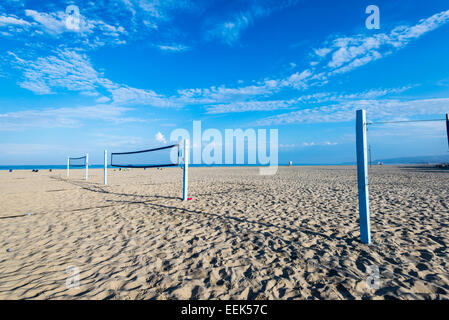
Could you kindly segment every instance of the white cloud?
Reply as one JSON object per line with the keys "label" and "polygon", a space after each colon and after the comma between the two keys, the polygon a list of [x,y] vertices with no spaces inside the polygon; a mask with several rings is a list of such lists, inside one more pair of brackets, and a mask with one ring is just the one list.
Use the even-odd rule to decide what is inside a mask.
{"label": "white cloud", "polygon": [[295,144],[279,144],[279,148],[282,149],[293,149],[297,147],[297,145]]}
{"label": "white cloud", "polygon": [[180,45],[160,45],[156,46],[161,50],[164,51],[176,52],[180,52],[184,51],[189,50],[189,48],[188,46]]}
{"label": "white cloud", "polygon": [[[391,54],[396,50],[405,46],[413,39],[418,38],[426,33],[439,27],[449,22],[449,11],[445,11],[421,20],[414,27],[400,26],[395,28],[389,33],[378,34],[373,36],[358,35],[350,37],[342,37],[332,40],[330,46],[313,50],[319,61],[312,61],[310,68],[300,72],[296,72],[284,78],[276,79],[266,79],[253,85],[232,88],[221,86],[202,89],[198,88],[179,90],[179,102],[187,104],[205,104],[208,113],[218,113],[256,111],[265,111],[288,108],[298,102],[293,99],[289,100],[274,100],[262,101],[264,97],[270,96],[286,88],[292,88],[303,91],[315,86],[322,86],[328,83],[330,78],[335,75],[345,73]],[[335,94],[321,101],[337,101],[351,99],[369,99],[390,94],[401,93],[387,90],[383,92],[372,91],[358,94],[360,96],[339,96]]]}
{"label": "white cloud", "polygon": [[[406,87],[390,89],[379,89],[353,94],[320,93],[309,95],[302,95],[296,98],[285,100],[254,100],[255,96],[264,97],[269,96],[280,89],[277,81],[269,80],[252,85],[235,88],[228,88],[223,86],[200,89],[191,89],[179,90],[175,96],[165,96],[148,89],[142,89],[134,88],[121,84],[114,83],[95,70],[86,54],[68,50],[57,50],[54,55],[39,58],[35,61],[29,61],[21,58],[12,52],[8,52],[16,66],[23,71],[23,79],[19,82],[20,86],[39,94],[50,94],[59,89],[75,91],[87,96],[97,97],[96,103],[109,103],[113,105],[138,105],[165,108],[178,108],[188,105],[198,105],[205,104],[207,113],[223,113],[253,111],[266,111],[298,107],[306,103],[317,103],[329,101],[336,101],[360,99],[370,99],[394,93],[399,93],[411,87]],[[289,78],[289,82],[298,84],[311,77],[312,73],[307,70]]]}
{"label": "white cloud", "polygon": [[449,10],[441,12],[430,17],[419,21],[415,26],[399,26],[395,28],[389,33],[381,33],[369,36],[363,35],[359,35],[348,37],[340,37],[335,39],[331,42],[329,47],[323,47],[314,51],[317,56],[322,59],[329,56],[326,67],[330,69],[329,75],[344,73],[371,62],[390,54],[395,50],[405,47],[410,41],[416,39],[433,30],[449,22]]}
{"label": "white cloud", "polygon": [[322,58],[324,57],[332,51],[331,49],[327,48],[322,48],[320,49],[315,49],[314,51],[316,55]]}
{"label": "white cloud", "polygon": [[257,111],[270,111],[295,108],[301,106],[326,102],[332,101],[336,102],[366,99],[373,99],[401,93],[415,86],[404,86],[399,88],[379,89],[373,89],[362,92],[349,94],[326,92],[306,95],[302,95],[296,98],[285,100],[286,99],[276,100],[254,101],[243,101],[233,102],[226,104],[214,104],[206,106],[207,113],[214,114]]}
{"label": "white cloud", "polygon": [[8,52],[14,59],[15,66],[23,70],[24,80],[19,83],[20,86],[39,94],[47,94],[52,93],[51,88],[61,88],[73,91],[78,91],[88,95],[96,93],[96,88],[100,82],[100,75],[91,65],[86,55],[69,50],[58,50],[55,56],[42,57],[34,61],[27,61],[18,57],[15,53]]}
{"label": "white cloud", "polygon": [[313,142],[303,142],[302,145],[304,147],[322,146],[333,146],[339,144],[336,142],[325,141],[323,142],[315,142],[311,141]]}
{"label": "white cloud", "polygon": [[[442,141],[447,141],[446,126],[443,120],[440,122],[421,122],[403,123],[399,123],[371,126],[369,128],[369,134],[370,138],[380,137],[384,138],[388,137],[393,139],[396,138],[402,139],[402,137],[408,137],[413,136],[419,138],[423,138],[424,136],[427,138],[433,138],[442,139]],[[394,120],[410,120],[410,118],[405,118],[401,117]]]}
{"label": "white cloud", "polygon": [[234,88],[230,88],[223,86],[218,86],[220,87],[213,86],[209,88],[199,88],[178,90],[179,99],[185,103],[200,104],[218,103],[239,101],[243,99],[252,98],[256,96],[267,96],[279,90],[278,86],[276,81],[267,80],[253,85],[245,86]]}
{"label": "white cloud", "polygon": [[[449,21],[449,10],[422,20],[417,25],[410,27],[398,27],[388,34],[378,34],[374,36],[367,36],[340,37],[330,42],[330,46],[315,50],[315,54],[319,57],[320,63],[301,72],[296,72],[284,78],[276,79],[267,79],[248,85],[240,85],[235,87],[219,86],[212,86],[208,88],[199,88],[181,89],[171,96],[163,95],[149,89],[132,88],[126,85],[112,82],[100,72],[96,71],[87,55],[77,50],[62,49],[55,51],[53,55],[32,59],[25,59],[10,52],[15,66],[23,71],[23,77],[20,81],[19,85],[38,94],[49,94],[64,90],[75,91],[87,96],[96,97],[98,103],[109,103],[113,105],[145,105],[155,107],[165,107],[178,108],[188,105],[205,105],[208,113],[220,113],[254,111],[266,111],[302,107],[305,102],[312,103],[335,101],[332,105],[338,105],[340,101],[370,99],[394,93],[388,89],[379,92],[373,91],[355,94],[339,95],[330,93],[311,95],[302,95],[296,98],[285,100],[266,99],[286,88],[305,90],[311,87],[325,84],[332,75],[349,71],[391,53],[393,48],[399,48],[406,45],[411,39],[415,39],[427,32]],[[27,12],[48,29],[56,33],[63,29],[57,19],[58,15],[43,15],[33,11]],[[115,37],[126,32],[119,27],[113,27],[100,22],[89,22],[93,25],[100,26]],[[183,50],[175,45],[159,48],[165,50]],[[127,6],[135,7],[135,2],[125,1]],[[148,12],[152,12],[149,1],[146,6]],[[95,27],[89,27],[85,30],[93,30]]]}
{"label": "white cloud", "polygon": [[140,89],[129,87],[130,86],[115,84],[105,79],[101,82],[107,90],[112,94],[112,99],[114,104],[133,105],[146,105],[156,107],[180,107],[181,105],[177,103],[176,99],[172,99],[159,94],[151,90]]}
{"label": "white cloud", "polygon": [[111,99],[107,97],[103,96],[98,98],[95,101],[98,103],[106,103],[110,101]]}
{"label": "white cloud", "polygon": [[266,126],[271,125],[279,125],[303,123],[318,123],[347,122],[355,120],[355,110],[362,109],[367,110],[367,117],[370,121],[389,120],[393,120],[399,117],[409,117],[423,115],[444,115],[449,109],[449,98],[439,98],[435,99],[427,99],[407,101],[403,101],[387,99],[383,100],[361,100],[351,101],[335,104],[315,107],[278,115],[270,117],[257,121],[256,125]]}
{"label": "white cloud", "polygon": [[224,22],[216,26],[214,29],[210,30],[208,34],[209,38],[215,39],[217,38],[221,40],[226,44],[231,45],[238,40],[243,29],[246,29],[252,20],[251,15],[246,15],[242,13],[231,21]]}
{"label": "white cloud", "polygon": [[40,24],[43,28],[45,30],[50,34],[59,34],[67,31],[65,23],[65,15],[63,12],[59,12],[50,14],[45,13],[41,13],[34,10],[25,10],[26,16],[31,17],[35,21]]}
{"label": "white cloud", "polygon": [[[259,83],[253,87],[256,96],[259,88],[265,95],[279,91],[284,88],[294,88],[298,90],[303,90],[308,89],[313,86],[321,86],[327,84],[332,76],[348,72],[389,55],[395,51],[406,46],[411,40],[416,39],[433,30],[449,22],[449,10],[434,15],[429,18],[420,20],[419,23],[413,26],[399,26],[395,28],[389,33],[383,33],[372,36],[360,35],[341,37],[335,39],[326,47],[314,50],[314,54],[318,61],[314,60],[310,63],[311,68],[300,72],[296,72],[285,78],[266,80],[262,83]],[[265,90],[267,82],[271,84],[270,90]]]}
{"label": "white cloud", "polygon": [[407,85],[409,86],[404,86],[396,88],[389,88],[385,89],[383,88],[373,89],[366,91],[357,93],[349,94],[341,93],[343,94],[335,94],[328,100],[342,101],[346,100],[367,99],[371,99],[383,97],[388,95],[392,95],[402,93],[412,88],[416,87],[416,85]]}
{"label": "white cloud", "polygon": [[23,75],[24,79],[19,82],[20,86],[37,94],[49,94],[53,93],[53,89],[61,89],[75,91],[87,96],[99,96],[104,89],[110,93],[112,99],[103,96],[96,99],[98,103],[104,103],[110,100],[112,104],[125,105],[147,105],[157,107],[178,107],[180,106],[176,99],[172,99],[158,94],[151,90],[138,89],[115,83],[107,79],[100,73],[95,70],[86,54],[68,50],[57,50],[55,54],[47,57],[41,57],[34,61],[30,61],[19,58],[16,54],[9,52],[13,59],[14,65],[23,71]]}
{"label": "white cloud", "polygon": [[[198,100],[207,97],[217,105],[211,105],[212,102],[203,101],[207,106],[207,113],[245,112],[243,111],[270,110],[281,109],[294,105],[293,99],[287,103],[283,100],[279,101],[263,101],[259,98],[255,101],[245,101],[246,99],[267,96],[280,91],[284,88],[294,88],[298,90],[305,90],[315,86],[322,86],[329,82],[330,77],[340,74],[346,73],[369,63],[380,59],[407,45],[411,40],[416,39],[429,32],[449,22],[449,10],[419,21],[415,26],[398,26],[389,33],[383,33],[372,36],[360,35],[349,37],[339,37],[330,42],[330,46],[313,50],[319,61],[312,61],[310,69],[295,73],[282,79],[274,79],[266,80],[250,87],[252,91],[246,96],[241,94],[249,88],[244,87],[222,90],[227,94],[218,98],[217,93],[212,93],[205,89],[197,89],[196,96]],[[375,91],[362,95],[357,99],[370,99],[381,94]],[[349,99],[349,97],[332,97],[337,101],[343,99]],[[232,96],[231,91],[238,92],[237,96]],[[226,98],[230,103],[224,104]],[[394,92],[386,92],[382,95],[393,93]]]}
{"label": "white cloud", "polygon": [[0,15],[0,27],[9,26],[11,25],[16,26],[28,26],[32,25],[28,22],[13,15]]}
{"label": "white cloud", "polygon": [[269,16],[274,12],[296,5],[298,1],[292,0],[284,2],[278,1],[268,1],[257,2],[257,1],[252,2],[248,9],[239,12],[235,14],[230,18],[223,22],[218,23],[207,32],[207,39],[217,39],[228,45],[232,45],[240,39],[242,32],[258,19]]}
{"label": "white cloud", "polygon": [[158,132],[155,136],[156,141],[161,143],[166,144],[167,142],[164,136],[161,132]]}
{"label": "white cloud", "polygon": [[260,111],[266,111],[283,109],[288,108],[293,104],[295,100],[277,100],[273,101],[258,101],[236,102],[228,104],[220,104],[212,105],[207,107],[207,113],[212,114],[233,113],[237,112]]}
{"label": "white cloud", "polygon": [[142,119],[126,117],[125,113],[133,109],[107,105],[97,105],[91,106],[71,108],[59,108],[37,109],[11,112],[0,114],[0,131],[19,131],[32,128],[52,128],[61,127],[74,128],[82,126],[85,120],[97,120],[116,123],[133,122],[142,122]]}
{"label": "white cloud", "polygon": [[140,9],[144,11],[147,15],[151,17],[165,20],[170,18],[171,13],[173,13],[179,10],[188,10],[194,6],[193,2],[188,0],[166,0],[162,1],[156,0],[121,0],[125,3],[127,3],[128,7],[135,9]]}
{"label": "white cloud", "polygon": [[[66,20],[68,16],[65,12],[61,11],[51,12],[41,12],[29,9],[23,10],[24,16],[20,17],[13,15],[0,15],[0,28],[7,27],[8,32],[2,31],[0,34],[7,37],[16,36],[16,39],[25,42],[30,46],[39,48],[48,44],[49,38],[58,40],[58,45],[64,47],[76,45],[79,49],[86,50],[106,45],[118,45],[125,44],[129,36],[128,32],[117,21],[115,25],[107,24],[100,18],[95,15],[95,17],[88,18],[89,11],[86,7],[82,7],[79,24],[79,29],[73,30],[66,27]],[[114,17],[107,17],[109,21],[109,18],[115,21]],[[92,4],[86,4],[87,8]]]}
{"label": "white cloud", "polygon": [[320,146],[333,146],[339,144],[336,142],[325,141],[323,142],[316,142],[312,141],[310,142],[303,142],[300,144],[280,144],[279,147],[281,149],[293,149],[309,147]]}

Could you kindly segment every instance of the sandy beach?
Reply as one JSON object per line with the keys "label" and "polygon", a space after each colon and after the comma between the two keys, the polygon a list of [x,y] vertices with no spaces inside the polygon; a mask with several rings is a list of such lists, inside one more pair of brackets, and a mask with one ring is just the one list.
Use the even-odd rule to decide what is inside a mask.
{"label": "sandy beach", "polygon": [[[281,167],[275,176],[260,176],[257,168],[190,168],[190,201],[181,201],[182,173],[180,168],[155,169],[109,170],[109,185],[103,186],[103,171],[95,168],[89,171],[89,181],[84,181],[84,170],[72,170],[68,179],[64,170],[16,171],[0,171],[0,299],[428,299],[449,299],[449,190],[448,185],[449,171],[418,167],[375,166],[370,171],[371,224],[373,244],[369,246],[360,243],[359,236],[356,169],[352,166],[317,167]],[[372,265],[379,269],[378,288],[367,285]]]}

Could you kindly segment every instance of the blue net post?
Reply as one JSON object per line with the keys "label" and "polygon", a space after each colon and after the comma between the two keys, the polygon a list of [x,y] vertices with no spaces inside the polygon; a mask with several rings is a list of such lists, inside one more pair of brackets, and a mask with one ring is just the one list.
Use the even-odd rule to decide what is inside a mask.
{"label": "blue net post", "polygon": [[188,174],[189,156],[189,152],[190,154],[189,147],[189,140],[187,139],[185,140],[184,141],[184,158],[183,177],[183,201],[186,201],[188,198]]}
{"label": "blue net post", "polygon": [[366,111],[364,110],[356,110],[356,138],[357,160],[357,168],[358,190],[360,224],[361,242],[367,244],[371,244],[370,223],[369,198],[368,181],[368,163],[367,156]]}
{"label": "blue net post", "polygon": [[68,156],[67,161],[67,172],[66,173],[68,178],[69,176],[69,165],[70,159]]}

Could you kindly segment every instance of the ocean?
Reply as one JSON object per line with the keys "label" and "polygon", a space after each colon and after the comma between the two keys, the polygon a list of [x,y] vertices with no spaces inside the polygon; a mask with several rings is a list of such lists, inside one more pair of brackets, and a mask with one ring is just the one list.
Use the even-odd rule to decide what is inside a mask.
{"label": "ocean", "polygon": [[[50,170],[50,169],[54,170],[61,169],[65,170],[67,167],[67,165],[0,165],[0,170],[31,170],[35,169],[42,170]],[[243,167],[241,166],[250,167],[260,167],[265,165],[257,164],[214,164],[210,165],[200,164],[189,164],[189,167]],[[342,164],[293,164],[293,166],[327,166],[340,165]],[[89,169],[100,169],[105,168],[103,164],[99,165],[89,165]],[[80,169],[84,171],[84,167],[78,168],[71,167],[70,170]],[[288,164],[280,164],[277,166],[288,166]],[[115,167],[108,166],[108,168],[114,169]]]}

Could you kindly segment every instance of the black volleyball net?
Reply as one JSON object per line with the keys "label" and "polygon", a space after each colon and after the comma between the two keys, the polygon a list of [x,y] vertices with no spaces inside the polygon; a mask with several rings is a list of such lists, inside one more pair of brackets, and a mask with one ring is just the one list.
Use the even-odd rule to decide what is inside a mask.
{"label": "black volleyball net", "polygon": [[180,149],[178,144],[171,145],[157,148],[139,151],[115,153],[111,153],[111,167],[134,168],[141,168],[162,167],[175,166],[179,165],[180,153]]}
{"label": "black volleyball net", "polygon": [[72,167],[85,167],[86,165],[86,161],[87,157],[85,156],[81,157],[76,157],[78,158],[73,157],[69,157],[69,166]]}

